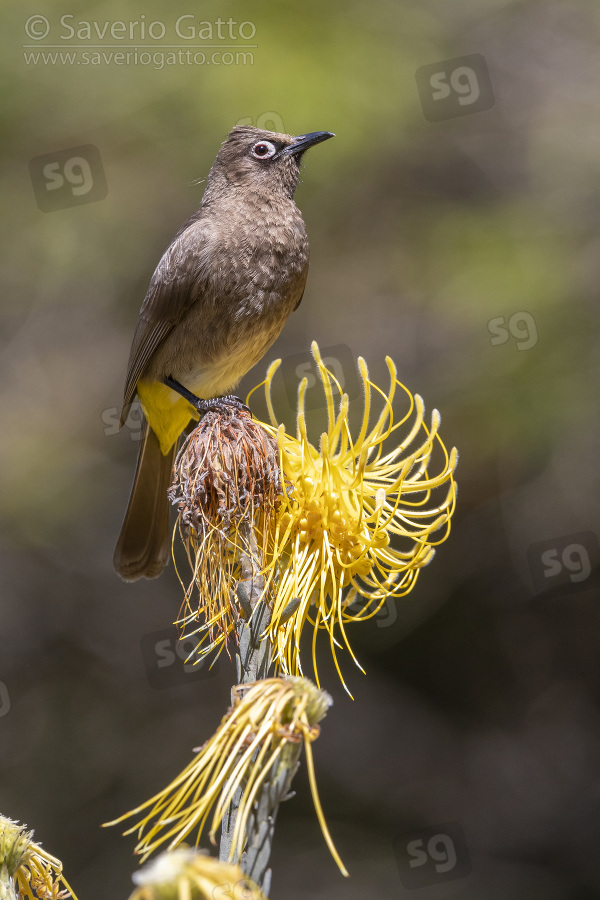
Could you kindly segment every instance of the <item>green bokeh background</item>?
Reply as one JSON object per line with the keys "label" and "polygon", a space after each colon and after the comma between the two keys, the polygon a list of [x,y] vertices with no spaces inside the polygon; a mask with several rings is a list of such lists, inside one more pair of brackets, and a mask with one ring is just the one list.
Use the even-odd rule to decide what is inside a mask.
{"label": "green bokeh background", "polygon": [[[395,358],[402,381],[442,413],[442,436],[460,450],[458,507],[452,534],[409,597],[395,604],[387,619],[355,627],[349,635],[368,676],[344,666],[356,700],[351,704],[338,684],[323,643],[323,683],[336,699],[314,748],[322,798],[332,835],[353,876],[343,881],[322,842],[303,771],[295,798],[281,808],[273,857],[273,898],[300,900],[456,896],[480,900],[599,897],[600,621],[597,572],[549,597],[538,589],[528,560],[538,544],[586,533],[593,565],[598,541],[598,413],[600,229],[600,6],[580,0],[388,0],[333,2],[75,3],[43,2],[25,6],[8,0],[2,13],[2,259],[0,441],[1,738],[1,812],[29,823],[48,850],[62,858],[80,900],[129,896],[133,840],[98,826],[154,793],[179,771],[219,721],[229,701],[232,672],[225,660],[214,678],[156,690],[146,676],[139,639],[172,623],[182,596],[172,565],[158,581],[125,585],[112,573],[111,558],[134,468],[135,431],[114,432],[132,329],[152,271],[173,234],[200,202],[204,179],[221,142],[236,121],[274,119],[292,134],[328,129],[337,137],[307,154],[297,195],[311,240],[311,269],[305,298],[265,360],[241,383],[241,395],[263,377],[268,360],[341,344],[367,359],[374,380],[385,385],[385,354]],[[173,30],[179,15],[254,23],[253,61],[231,65],[34,65],[24,59],[26,19],[44,14],[52,29],[42,44],[63,44],[60,16],[92,22],[164,21],[167,43],[188,46]],[[495,98],[494,107],[432,124],[423,114],[414,76],[418,67],[477,53],[487,62]],[[27,164],[34,157],[88,144],[98,147],[109,188],[104,200],[50,212],[38,209]],[[393,852],[394,836],[457,821],[465,832],[472,870],[468,877],[409,891],[403,887]],[[523,335],[493,345],[489,321],[515,316]],[[281,381],[277,398],[284,418],[292,416]]]}

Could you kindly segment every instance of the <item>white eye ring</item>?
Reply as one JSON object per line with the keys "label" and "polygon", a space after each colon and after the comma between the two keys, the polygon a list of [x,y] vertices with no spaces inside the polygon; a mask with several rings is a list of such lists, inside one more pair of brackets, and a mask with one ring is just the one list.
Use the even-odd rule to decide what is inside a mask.
{"label": "white eye ring", "polygon": [[262,140],[254,144],[251,150],[251,154],[255,159],[262,160],[270,159],[276,154],[277,150],[276,146],[268,140]]}

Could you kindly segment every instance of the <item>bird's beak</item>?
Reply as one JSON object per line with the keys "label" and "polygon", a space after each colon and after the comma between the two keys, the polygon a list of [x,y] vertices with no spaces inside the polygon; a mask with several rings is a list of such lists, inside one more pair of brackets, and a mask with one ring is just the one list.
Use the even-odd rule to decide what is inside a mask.
{"label": "bird's beak", "polygon": [[335,134],[327,131],[319,131],[305,134],[295,137],[293,143],[284,148],[273,158],[287,156],[294,156],[302,153],[312,146],[335,136]]}

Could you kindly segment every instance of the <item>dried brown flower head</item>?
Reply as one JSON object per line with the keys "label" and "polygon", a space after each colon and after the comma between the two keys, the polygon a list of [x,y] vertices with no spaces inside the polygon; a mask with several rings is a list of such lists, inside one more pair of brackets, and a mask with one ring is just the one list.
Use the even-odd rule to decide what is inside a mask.
{"label": "dried brown flower head", "polygon": [[[171,501],[179,510],[178,527],[193,574],[191,582],[184,586],[185,594],[179,623],[187,629],[188,634],[203,633],[201,644],[208,639],[204,652],[217,647],[222,651],[229,633],[234,632],[238,613],[232,591],[242,575],[241,562],[245,554],[262,560],[264,548],[254,543],[266,537],[270,530],[266,525],[276,509],[281,492],[278,443],[245,411],[231,407],[206,413],[184,443],[176,459],[174,482],[168,493]],[[196,587],[199,593],[197,603],[191,602]],[[197,629],[189,628],[199,622]]]}

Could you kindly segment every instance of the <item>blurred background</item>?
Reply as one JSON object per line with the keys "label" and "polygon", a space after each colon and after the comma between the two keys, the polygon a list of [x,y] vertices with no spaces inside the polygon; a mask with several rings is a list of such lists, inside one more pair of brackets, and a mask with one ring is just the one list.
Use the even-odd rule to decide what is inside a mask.
{"label": "blurred background", "polygon": [[[267,357],[243,380],[240,396],[263,378],[269,361],[283,358],[275,399],[283,420],[290,419],[297,378],[310,369],[310,342],[315,338],[361,409],[353,359],[365,356],[374,381],[386,387],[385,354],[396,360],[402,382],[441,412],[443,441],[459,449],[459,498],[451,535],[408,597],[386,605],[378,618],[349,630],[365,675],[343,660],[354,703],[343,692],[322,642],[322,682],[335,699],[314,749],[322,800],[331,832],[352,878],[342,879],[322,840],[303,768],[296,781],[297,796],[280,809],[273,857],[273,898],[331,900],[458,897],[497,900],[578,900],[600,897],[600,612],[598,592],[598,416],[600,228],[600,7],[584,0],[339,0],[327,4],[223,0],[186,3],[6,1],[2,34],[2,266],[0,418],[1,513],[0,812],[30,824],[47,850],[61,858],[80,900],[128,897],[134,839],[100,826],[168,784],[217,725],[228,704],[234,671],[224,657],[215,671],[185,670],[173,637],[182,592],[171,564],[158,581],[123,584],[110,562],[134,471],[140,420],[135,409],[121,432],[117,425],[130,340],[151,273],[174,233],[200,203],[204,180],[222,140],[236,122],[298,133],[331,129],[337,138],[307,153],[297,197],[311,241],[311,268],[305,297]],[[312,426],[318,430],[320,400],[313,400]]]}

